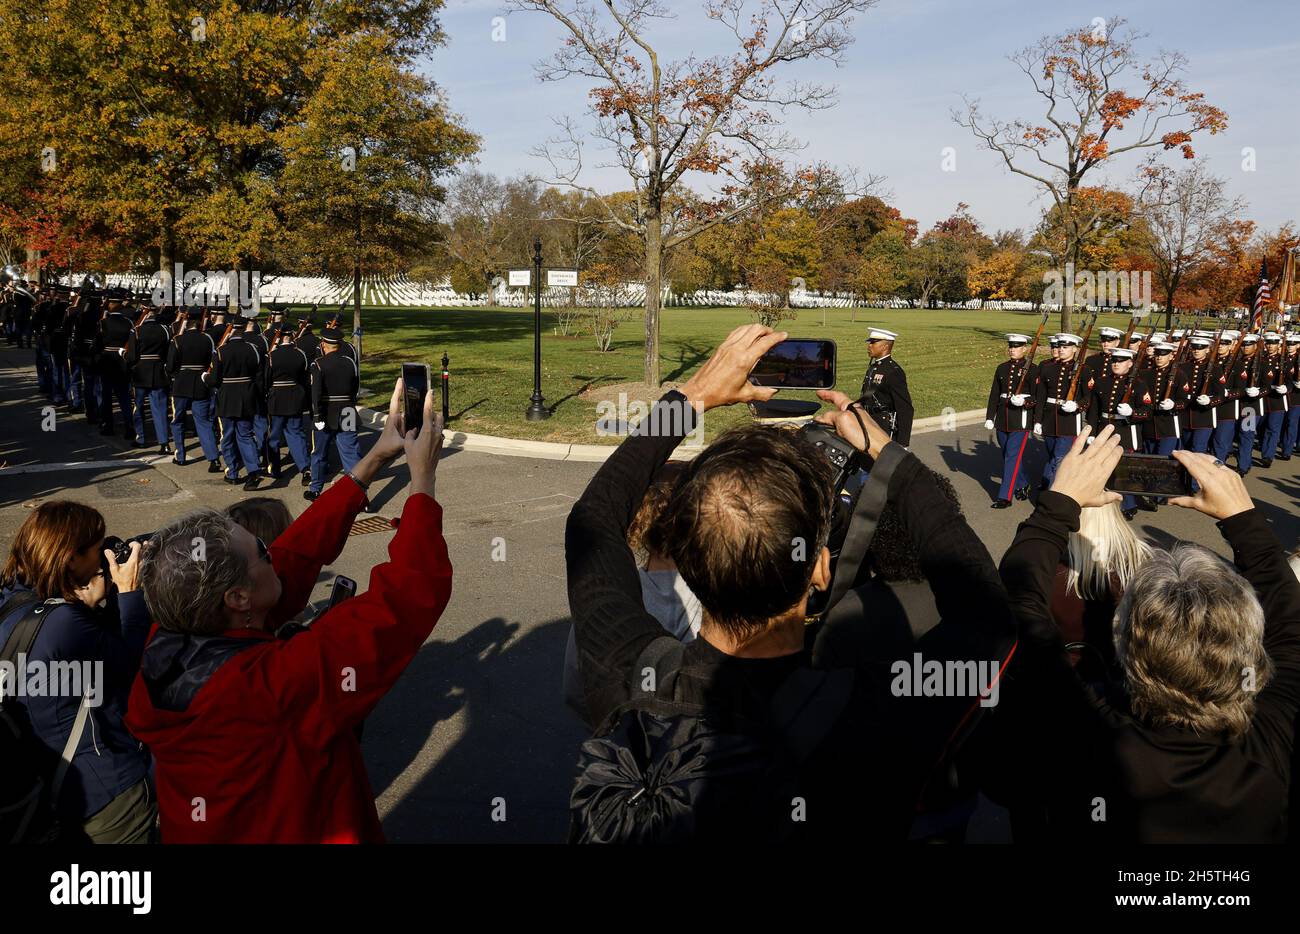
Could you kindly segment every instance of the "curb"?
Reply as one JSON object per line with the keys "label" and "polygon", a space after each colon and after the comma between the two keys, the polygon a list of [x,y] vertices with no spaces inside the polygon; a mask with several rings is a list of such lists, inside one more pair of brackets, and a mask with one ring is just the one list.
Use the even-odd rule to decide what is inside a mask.
{"label": "curb", "polygon": [[[599,463],[603,462],[617,449],[617,445],[606,445],[536,441],[454,431],[448,431],[444,441],[444,448],[507,456],[552,460]],[[916,419],[913,424],[912,435],[951,429],[984,422],[985,410],[978,409]],[[380,430],[387,420],[387,413],[361,406],[357,406],[364,425]],[[692,459],[703,449],[680,446],[674,453],[674,459]]]}

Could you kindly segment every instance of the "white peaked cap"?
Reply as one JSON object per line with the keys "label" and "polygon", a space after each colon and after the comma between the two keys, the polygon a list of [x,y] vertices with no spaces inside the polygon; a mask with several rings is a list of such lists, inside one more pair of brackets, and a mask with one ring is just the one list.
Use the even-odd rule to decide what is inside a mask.
{"label": "white peaked cap", "polygon": [[874,339],[882,339],[890,341],[895,341],[898,333],[880,328],[870,328],[867,340]]}

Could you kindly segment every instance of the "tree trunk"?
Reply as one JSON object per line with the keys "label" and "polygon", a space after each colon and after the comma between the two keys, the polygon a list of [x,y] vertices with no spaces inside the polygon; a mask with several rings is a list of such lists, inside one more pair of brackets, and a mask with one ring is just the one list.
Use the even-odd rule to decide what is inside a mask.
{"label": "tree trunk", "polygon": [[354,239],[356,252],[354,257],[353,274],[353,335],[358,367],[361,361],[363,351],[362,346],[363,341],[361,315],[361,245],[362,225],[360,209],[356,213],[354,224]]}
{"label": "tree trunk", "polygon": [[159,270],[160,284],[164,282],[169,283],[168,294],[164,300],[164,304],[180,305],[185,304],[183,292],[178,293],[178,284],[183,290],[183,283],[179,284],[175,281],[174,275],[175,269],[175,239],[173,230],[170,225],[165,224],[161,230],[159,242]]}
{"label": "tree trunk", "polygon": [[649,387],[657,389],[660,383],[659,338],[661,262],[662,256],[662,217],[658,204],[652,204],[646,218],[645,301],[645,338],[644,381]]}

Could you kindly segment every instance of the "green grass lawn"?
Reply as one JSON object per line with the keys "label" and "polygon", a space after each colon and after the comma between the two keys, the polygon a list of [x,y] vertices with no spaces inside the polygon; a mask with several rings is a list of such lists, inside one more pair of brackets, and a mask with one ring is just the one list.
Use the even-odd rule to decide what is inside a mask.
{"label": "green grass lawn", "polygon": [[[591,335],[561,336],[554,333],[555,315],[543,312],[542,390],[553,417],[533,424],[523,418],[532,390],[532,312],[518,309],[367,310],[361,385],[387,397],[403,362],[428,362],[437,376],[443,351],[450,355],[450,427],[469,432],[560,442],[614,443],[618,440],[596,435],[596,402],[578,397],[585,388],[641,380],[644,324],[639,316],[619,326],[610,352],[598,353]],[[1029,313],[990,311],[856,309],[856,324],[849,309],[826,309],[801,309],[794,320],[780,325],[794,337],[833,339],[838,343],[838,388],[856,396],[869,360],[865,340],[869,324],[900,332],[894,355],[906,370],[918,418],[939,415],[947,406],[959,411],[983,407],[994,367],[1005,358],[1004,334],[1009,331],[1033,332],[1040,316]],[[752,320],[745,309],[668,308],[663,311],[661,330],[661,376],[668,381],[687,380],[731,329]],[[709,435],[749,417],[743,406],[710,415]],[[1128,316],[1112,315],[1098,321],[1124,327]],[[1053,333],[1058,323],[1053,315],[1044,334]],[[790,397],[813,397],[809,392],[789,393]],[[383,406],[372,397],[367,404]],[[1045,345],[1038,359],[1046,359]]]}

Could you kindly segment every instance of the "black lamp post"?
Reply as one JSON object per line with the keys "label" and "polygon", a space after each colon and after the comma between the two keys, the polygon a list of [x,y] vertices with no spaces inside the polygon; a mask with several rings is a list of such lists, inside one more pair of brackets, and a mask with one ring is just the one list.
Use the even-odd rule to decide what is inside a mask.
{"label": "black lamp post", "polygon": [[541,391],[541,345],[540,341],[541,327],[541,285],[542,263],[541,240],[538,236],[534,241],[533,271],[534,280],[534,387],[530,404],[525,413],[527,421],[539,421],[548,418],[551,413],[546,409]]}

